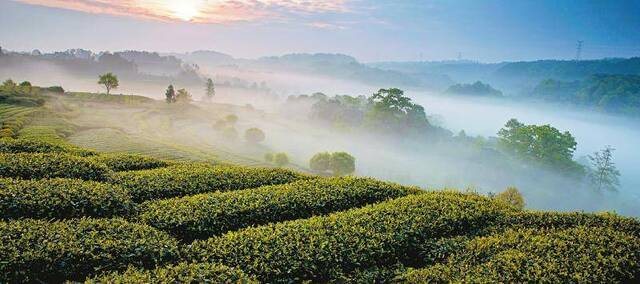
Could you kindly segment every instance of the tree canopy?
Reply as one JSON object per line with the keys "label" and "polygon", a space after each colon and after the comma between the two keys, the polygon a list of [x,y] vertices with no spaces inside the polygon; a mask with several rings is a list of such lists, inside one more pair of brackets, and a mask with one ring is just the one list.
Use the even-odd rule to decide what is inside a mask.
{"label": "tree canopy", "polygon": [[117,89],[119,86],[119,82],[117,76],[110,72],[99,76],[99,79],[98,84],[103,85],[105,88],[107,92],[108,95],[112,89]]}
{"label": "tree canopy", "polygon": [[567,131],[563,132],[549,125],[526,125],[520,122],[516,119],[510,119],[498,133],[499,141],[501,148],[515,156],[546,165],[562,170],[570,172],[580,172],[584,169],[573,160],[573,154],[576,149],[577,144],[574,137]]}

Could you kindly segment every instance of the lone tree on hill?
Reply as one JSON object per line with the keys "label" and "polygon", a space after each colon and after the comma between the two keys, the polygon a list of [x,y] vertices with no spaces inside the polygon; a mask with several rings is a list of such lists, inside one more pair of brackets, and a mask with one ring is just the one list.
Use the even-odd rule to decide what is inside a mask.
{"label": "lone tree on hill", "polygon": [[106,88],[107,94],[108,95],[109,95],[111,90],[113,89],[117,89],[119,85],[119,82],[117,76],[110,72],[99,76],[99,79],[98,84],[102,85]]}
{"label": "lone tree on hill", "polygon": [[215,88],[213,80],[210,78],[208,78],[206,84],[206,91],[207,99],[212,99],[215,95]]}
{"label": "lone tree on hill", "polygon": [[167,89],[165,95],[167,104],[168,103],[175,103],[176,101],[176,94],[173,85],[169,85]]}
{"label": "lone tree on hill", "polygon": [[599,191],[605,190],[616,191],[620,184],[619,179],[620,173],[617,169],[614,163],[612,154],[615,149],[610,146],[607,146],[600,151],[588,156],[591,163],[592,169],[589,176],[590,176],[591,182],[594,188]]}
{"label": "lone tree on hill", "polygon": [[245,131],[245,139],[249,142],[253,144],[256,144],[261,142],[265,140],[265,134],[263,131],[258,128],[250,128]]}

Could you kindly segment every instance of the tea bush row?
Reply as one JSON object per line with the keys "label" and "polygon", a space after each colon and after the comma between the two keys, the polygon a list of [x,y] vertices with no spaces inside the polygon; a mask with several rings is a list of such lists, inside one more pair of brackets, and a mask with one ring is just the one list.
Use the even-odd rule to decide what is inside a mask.
{"label": "tea bush row", "polygon": [[111,271],[123,270],[130,265],[141,267],[151,268],[168,261],[174,261],[178,256],[178,242],[167,234],[148,226],[128,222],[122,219],[98,219],[82,218],[51,222],[29,219],[0,222],[0,237],[2,241],[0,247],[0,283],[36,282],[57,283],[67,280],[83,280],[89,276]]}
{"label": "tea bush row", "polygon": [[249,228],[201,241],[195,241],[185,249],[184,254],[187,260],[202,262],[221,262],[232,267],[242,267],[244,271],[257,277],[263,282],[299,282],[303,280],[309,280],[321,282],[338,279],[344,275],[363,268],[395,264],[406,258],[412,259],[416,258],[416,247],[423,241],[461,234],[472,234],[487,226],[491,226],[515,210],[510,206],[475,195],[467,195],[449,192],[435,192],[403,197],[375,205],[324,216],[272,224],[254,228]]}
{"label": "tea bush row", "polygon": [[477,238],[471,241],[457,253],[450,257],[446,263],[432,266],[423,269],[411,270],[401,277],[402,282],[415,283],[632,283],[639,280],[640,272],[640,239],[612,228],[579,226],[562,230],[536,229],[526,229],[508,230],[501,234]]}
{"label": "tea bush row", "polygon": [[241,228],[274,222],[304,218],[362,206],[420,192],[417,188],[405,187],[395,184],[382,182],[366,178],[338,178],[305,180],[283,185],[266,186],[261,188],[228,192],[204,194],[171,199],[154,201],[143,204],[139,221],[169,232],[184,239],[205,238]]}
{"label": "tea bush row", "polygon": [[154,158],[139,155],[131,154],[105,153],[93,157],[94,160],[100,163],[103,163],[113,171],[124,171],[145,170],[158,168],[165,167],[170,165],[170,163],[166,161]]}
{"label": "tea bush row", "polygon": [[0,177],[9,177],[27,179],[56,178],[73,178],[87,180],[105,181],[109,179],[112,172],[106,165],[99,163],[88,158],[62,153],[18,153],[16,154],[0,154]]}
{"label": "tea bush row", "polygon": [[227,191],[254,188],[266,185],[284,184],[303,179],[311,178],[306,175],[283,169],[259,168],[252,168],[236,166],[217,166],[198,164],[180,164],[175,166],[149,170],[124,172],[116,173],[113,177],[113,182],[128,190],[136,202],[198,194],[219,191]]}
{"label": "tea bush row", "polygon": [[96,154],[95,151],[84,149],[70,145],[59,143],[54,143],[30,139],[20,139],[2,138],[0,141],[0,153],[65,153],[83,156],[91,156]]}
{"label": "tea bush row", "polygon": [[59,219],[87,216],[100,217],[123,216],[129,215],[133,209],[134,205],[128,193],[119,187],[109,184],[71,179],[24,180],[1,178],[0,183],[0,215],[2,219],[24,218]]}
{"label": "tea bush row", "polygon": [[180,264],[170,265],[150,270],[144,270],[139,268],[131,267],[123,272],[117,272],[90,279],[84,282],[87,284],[100,283],[114,283],[127,284],[150,283],[259,283],[256,279],[246,274],[242,271],[238,269],[228,267],[220,264],[198,263],[178,263]]}

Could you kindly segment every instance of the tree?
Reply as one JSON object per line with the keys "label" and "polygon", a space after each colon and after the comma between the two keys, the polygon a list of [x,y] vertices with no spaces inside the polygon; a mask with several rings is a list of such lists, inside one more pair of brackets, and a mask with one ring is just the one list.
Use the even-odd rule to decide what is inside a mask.
{"label": "tree", "polygon": [[333,153],[325,152],[314,154],[314,156],[310,160],[310,168],[315,171],[320,173],[324,173],[330,170],[334,176],[341,176],[351,174],[355,171],[355,158],[349,154],[345,152],[337,152]]}
{"label": "tree", "polygon": [[210,78],[208,78],[206,84],[206,94],[208,99],[212,99],[215,95],[215,88],[213,80]]}
{"label": "tree", "polygon": [[106,88],[107,94],[108,95],[109,95],[111,90],[113,89],[117,89],[119,85],[119,82],[117,76],[110,72],[99,76],[99,79],[98,84],[102,85]]}
{"label": "tree", "polygon": [[165,99],[167,103],[175,103],[176,101],[176,94],[173,85],[169,85],[166,91],[165,95],[166,99]]}
{"label": "tree", "polygon": [[188,103],[192,101],[192,97],[190,93],[185,89],[179,89],[175,97],[175,101],[179,103]]}
{"label": "tree", "polygon": [[227,124],[226,120],[224,120],[220,119],[216,121],[216,122],[213,126],[214,129],[218,130],[222,130],[226,128],[228,124]]}
{"label": "tree", "polygon": [[493,198],[511,205],[515,207],[520,209],[524,209],[525,203],[521,193],[520,192],[516,187],[508,187],[506,190],[494,196],[493,197]]}
{"label": "tree", "polygon": [[412,103],[410,98],[406,97],[401,89],[394,88],[389,89],[381,89],[369,98],[369,102],[372,106],[366,115],[366,120],[369,127],[373,129],[379,129],[396,132],[405,130],[418,131],[424,130],[430,126],[424,108],[417,104]]}
{"label": "tree", "polygon": [[226,116],[225,119],[229,124],[235,124],[238,120],[238,116],[234,114],[230,114]]}
{"label": "tree", "polygon": [[559,169],[567,172],[582,173],[585,169],[573,160],[573,154],[576,149],[577,144],[574,137],[567,131],[561,132],[557,129],[549,125],[526,125],[520,122],[516,119],[510,119],[498,133],[500,147],[507,152],[513,155],[524,159],[533,161]]}
{"label": "tree", "polygon": [[355,172],[355,158],[349,154],[345,152],[337,152],[332,154],[331,165],[331,169],[336,176],[340,176],[347,175],[351,174]]}
{"label": "tree", "polygon": [[329,170],[330,170],[331,162],[332,158],[331,153],[327,152],[321,152],[323,153],[318,153],[313,156],[310,160],[310,168],[315,171],[320,172],[325,172]]}
{"label": "tree", "polygon": [[245,138],[247,141],[251,143],[256,144],[265,140],[265,135],[263,131],[257,128],[250,128],[245,131]]}
{"label": "tree", "polygon": [[289,163],[289,159],[286,153],[278,153],[274,155],[274,162],[277,166],[281,167],[286,165]]}
{"label": "tree", "polygon": [[589,175],[592,186],[598,191],[607,190],[612,191],[616,191],[620,184],[619,179],[620,173],[617,169],[614,163],[612,154],[615,149],[610,146],[607,146],[600,151],[588,156],[592,168]]}
{"label": "tree", "polygon": [[3,82],[2,87],[6,90],[12,90],[17,86],[15,82],[11,79],[8,79]]}

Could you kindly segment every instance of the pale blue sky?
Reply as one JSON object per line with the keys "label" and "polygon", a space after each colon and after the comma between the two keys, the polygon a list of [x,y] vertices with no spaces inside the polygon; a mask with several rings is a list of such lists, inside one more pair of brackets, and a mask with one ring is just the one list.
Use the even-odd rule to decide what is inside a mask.
{"label": "pale blue sky", "polygon": [[[246,14],[255,18],[213,23],[201,23],[143,18],[132,15],[113,15],[65,9],[65,4],[48,5],[63,8],[55,8],[23,3],[10,0],[0,0],[0,46],[13,50],[31,50],[37,48],[44,51],[84,48],[96,51],[107,50],[142,49],[156,51],[189,51],[203,49],[220,51],[239,57],[254,57],[299,52],[325,52],[350,54],[363,61],[396,60],[436,60],[457,58],[459,51],[465,59],[493,62],[506,60],[565,59],[574,57],[576,40],[584,40],[583,58],[621,57],[640,56],[640,1],[571,1],[567,0],[519,1],[510,0],[406,1],[343,0],[325,1],[338,6],[295,7],[286,0],[264,0],[279,3],[253,7]],[[86,3],[95,2],[90,0],[23,0],[27,2]]]}

